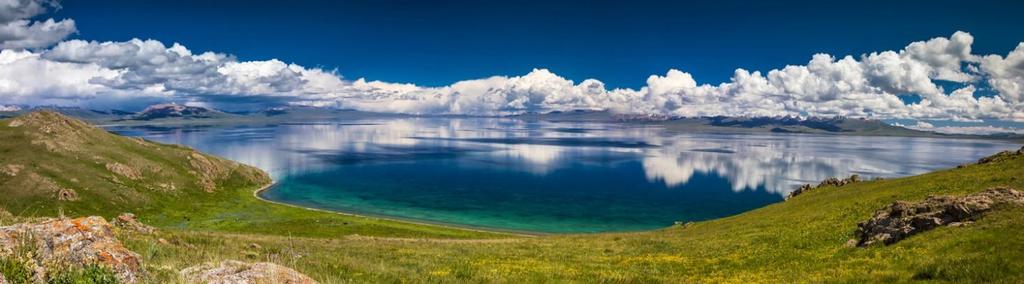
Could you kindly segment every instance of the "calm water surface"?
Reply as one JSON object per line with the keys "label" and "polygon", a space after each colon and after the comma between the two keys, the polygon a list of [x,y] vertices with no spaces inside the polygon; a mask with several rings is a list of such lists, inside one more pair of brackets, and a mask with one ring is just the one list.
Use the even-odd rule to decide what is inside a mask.
{"label": "calm water surface", "polygon": [[263,194],[264,198],[298,205],[338,211],[498,229],[543,232],[592,232],[642,230],[668,226],[675,221],[697,221],[729,216],[782,200],[783,195],[803,183],[816,183],[825,178],[858,174],[868,177],[894,177],[918,174],[970,161],[1017,145],[994,141],[910,138],[791,135],[758,135],[669,133],[657,127],[623,124],[527,122],[511,119],[398,118],[394,119],[279,125],[202,127],[113,127],[114,132],[169,143],[182,144],[268,170],[279,184]]}

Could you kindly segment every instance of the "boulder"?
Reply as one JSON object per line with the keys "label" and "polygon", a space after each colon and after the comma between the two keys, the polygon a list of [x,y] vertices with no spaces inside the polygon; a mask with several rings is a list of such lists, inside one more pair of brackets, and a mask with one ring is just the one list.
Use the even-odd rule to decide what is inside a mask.
{"label": "boulder", "polygon": [[232,283],[267,283],[296,284],[317,283],[315,280],[292,269],[271,263],[264,262],[258,263],[248,263],[232,260],[228,260],[217,264],[209,263],[187,268],[181,271],[181,276],[186,282],[191,283],[225,284]]}
{"label": "boulder", "polygon": [[1019,191],[1005,187],[997,187],[982,192],[960,197],[950,196],[931,196],[920,202],[897,201],[890,205],[876,212],[872,218],[858,224],[858,228],[855,232],[858,247],[863,247],[880,242],[887,245],[895,243],[912,235],[942,226],[960,226],[979,218],[998,204],[1024,205],[1024,192]]}
{"label": "boulder", "polygon": [[[47,267],[83,266],[89,264],[96,264],[111,270],[121,283],[141,283],[143,273],[138,255],[124,247],[114,236],[111,224],[101,217],[95,216],[71,219],[48,219],[38,222],[17,224],[0,228],[0,257],[28,257],[27,261],[33,263],[35,279],[46,280]],[[15,255],[18,250],[26,248],[34,252],[26,256]]]}
{"label": "boulder", "polygon": [[113,225],[123,229],[144,234],[149,234],[153,233],[157,230],[150,226],[144,224],[137,220],[136,216],[131,213],[123,213],[117,217],[113,221]]}

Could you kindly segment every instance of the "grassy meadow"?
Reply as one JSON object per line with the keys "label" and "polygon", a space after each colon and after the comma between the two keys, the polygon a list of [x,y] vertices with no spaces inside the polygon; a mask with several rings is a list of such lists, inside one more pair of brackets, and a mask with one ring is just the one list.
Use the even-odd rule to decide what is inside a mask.
{"label": "grassy meadow", "polygon": [[[181,283],[178,271],[201,262],[225,260],[268,261],[291,267],[324,283],[557,282],[609,283],[766,282],[905,282],[915,280],[946,282],[1024,282],[1024,207],[1003,207],[964,227],[943,227],[911,237],[893,245],[863,248],[845,247],[860,221],[868,219],[877,210],[897,200],[921,200],[930,195],[963,195],[1002,185],[1024,190],[1024,155],[1016,155],[994,162],[903,178],[862,182],[839,187],[818,188],[789,200],[731,217],[645,232],[531,236],[509,235],[322,212],[264,202],[251,193],[267,183],[243,165],[221,164],[231,172],[217,181],[217,191],[200,190],[199,185],[181,186],[174,191],[154,190],[155,180],[140,179],[116,184],[107,169],[96,163],[97,158],[69,152],[51,151],[23,128],[9,127],[10,120],[0,120],[0,165],[17,164],[25,166],[16,178],[0,176],[1,207],[17,216],[0,216],[0,224],[9,224],[43,216],[96,214],[109,218],[123,212],[134,212],[144,222],[161,228],[153,235],[118,230],[119,239],[141,256],[150,283]],[[84,142],[71,145],[123,163],[138,159],[139,168],[154,167],[170,181],[188,185],[187,148],[146,142],[136,149],[137,140],[89,130]],[[50,189],[23,180],[31,172],[78,192],[76,201],[55,201]]]}
{"label": "grassy meadow", "polygon": [[[453,239],[355,236],[333,237],[307,237],[209,231],[199,232],[168,228],[155,235],[124,233],[122,239],[135,251],[143,255],[148,270],[158,282],[177,281],[175,272],[198,261],[229,259],[270,261],[292,267],[326,283],[370,282],[399,283],[474,282],[584,282],[640,283],[718,282],[737,283],[760,282],[901,282],[919,280],[947,282],[1024,282],[1024,249],[1024,208],[1014,207],[1001,208],[966,227],[945,227],[919,234],[890,246],[876,245],[864,249],[843,246],[852,237],[857,223],[870,217],[874,211],[896,200],[920,200],[929,195],[974,193],[997,185],[1024,189],[1024,156],[1016,156],[1003,161],[897,179],[863,182],[836,188],[819,188],[790,200],[727,218],[648,232],[478,239]],[[311,229],[322,225],[307,224]]]}

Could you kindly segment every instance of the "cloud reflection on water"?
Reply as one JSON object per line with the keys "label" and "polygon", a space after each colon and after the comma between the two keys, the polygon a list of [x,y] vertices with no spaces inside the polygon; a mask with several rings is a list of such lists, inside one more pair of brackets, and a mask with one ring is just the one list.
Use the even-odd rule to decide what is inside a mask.
{"label": "cloud reflection on water", "polygon": [[855,173],[870,177],[891,177],[917,174],[966,162],[1016,145],[989,141],[918,138],[789,135],[783,134],[690,134],[668,133],[658,128],[624,124],[527,122],[514,119],[477,119],[410,118],[367,121],[363,123],[319,123],[250,127],[214,128],[130,128],[114,129],[127,135],[140,136],[163,142],[185,144],[265,169],[277,177],[329,169],[338,165],[379,162],[405,162],[417,159],[453,159],[458,163],[490,165],[542,175],[581,163],[613,164],[631,161],[638,161],[648,182],[662,183],[669,188],[684,188],[695,174],[717,175],[728,179],[734,191],[763,189],[783,194],[804,183],[815,183],[828,177],[846,176]]}

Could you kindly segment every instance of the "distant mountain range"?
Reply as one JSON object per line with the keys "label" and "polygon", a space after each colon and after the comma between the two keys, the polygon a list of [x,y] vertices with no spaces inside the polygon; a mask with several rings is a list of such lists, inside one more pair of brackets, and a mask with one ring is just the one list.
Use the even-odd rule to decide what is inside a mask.
{"label": "distant mountain range", "polygon": [[147,107],[142,112],[132,115],[132,119],[141,120],[148,120],[168,118],[215,118],[226,114],[223,112],[202,107],[173,104],[158,104]]}
{"label": "distant mountain range", "polygon": [[[879,120],[839,117],[809,117],[787,116],[765,117],[676,117],[661,115],[616,114],[608,111],[568,111],[566,112],[530,113],[505,117],[533,121],[568,122],[597,122],[654,125],[671,131],[686,132],[754,132],[881,136],[932,137],[972,138],[1024,139],[1024,135],[1015,134],[969,135],[945,134],[911,129],[892,125]],[[143,125],[148,124],[188,124],[192,123],[215,124],[246,123],[296,123],[301,122],[351,120],[374,118],[421,117],[416,115],[378,113],[315,107],[298,106],[275,107],[256,111],[240,112],[228,112],[204,107],[173,104],[156,104],[148,107],[140,112],[117,110],[102,111],[71,107],[33,107],[6,106],[8,111],[0,110],[0,118],[11,117],[39,109],[48,109],[97,124]],[[466,117],[447,115],[443,117]]]}
{"label": "distant mountain range", "polygon": [[773,133],[794,133],[840,135],[885,136],[964,138],[988,138],[1022,140],[1024,136],[1011,133],[987,135],[946,134],[912,129],[891,125],[879,120],[841,117],[809,117],[787,116],[763,117],[727,117],[723,116],[707,117],[676,117],[661,115],[638,115],[616,114],[605,111],[570,111],[566,112],[534,113],[517,116],[522,119],[561,122],[615,122],[656,126],[672,131],[683,132],[715,132],[738,133],[762,132]]}

